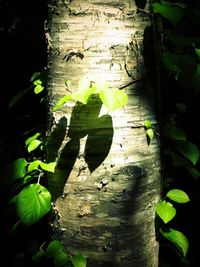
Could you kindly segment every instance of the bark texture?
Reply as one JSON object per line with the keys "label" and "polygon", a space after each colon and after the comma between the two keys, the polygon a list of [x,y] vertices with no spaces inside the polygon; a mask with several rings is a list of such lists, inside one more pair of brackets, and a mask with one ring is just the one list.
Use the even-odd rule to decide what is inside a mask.
{"label": "bark texture", "polygon": [[[49,176],[49,188],[53,196],[54,208],[57,214],[51,221],[53,237],[61,240],[67,251],[71,253],[82,253],[88,258],[88,267],[108,266],[113,267],[158,267],[158,245],[155,238],[155,205],[159,199],[160,187],[160,156],[159,141],[156,136],[148,146],[143,122],[147,119],[156,124],[153,90],[148,80],[144,57],[144,31],[150,24],[149,1],[142,1],[138,7],[138,1],[128,0],[124,1],[100,0],[58,0],[49,2],[49,13],[48,28],[46,32],[49,50],[48,67],[48,95],[50,100],[48,137],[47,156],[49,161],[58,160],[55,174]],[[108,114],[103,110],[101,100],[97,97],[91,97],[87,105],[70,102],[56,112],[52,112],[52,107],[67,93],[65,82],[68,78],[72,83],[71,90],[76,93],[80,80],[85,78],[93,82],[105,81],[109,88],[122,88],[128,93],[128,103],[121,109]]]}

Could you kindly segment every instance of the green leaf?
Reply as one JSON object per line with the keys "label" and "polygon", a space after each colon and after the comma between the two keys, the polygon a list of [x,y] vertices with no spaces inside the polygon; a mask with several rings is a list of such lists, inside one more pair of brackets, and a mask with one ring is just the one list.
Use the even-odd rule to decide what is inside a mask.
{"label": "green leaf", "polygon": [[173,164],[173,166],[181,166],[185,168],[186,168],[187,171],[191,174],[193,178],[198,178],[200,176],[200,172],[195,168],[193,166],[191,162],[184,158],[176,154],[171,151],[170,150],[170,154],[172,158]]}
{"label": "green leaf", "polygon": [[19,158],[8,164],[4,167],[1,169],[0,174],[0,181],[3,183],[9,183],[14,181],[20,178],[23,178],[25,175],[27,171],[26,168],[28,163],[27,162],[24,158]]}
{"label": "green leaf", "polygon": [[65,81],[65,86],[66,84],[68,90],[69,89],[71,88],[71,83],[72,85],[71,79],[70,81],[69,79]]}
{"label": "green leaf", "polygon": [[187,54],[180,54],[168,52],[164,52],[163,55],[163,62],[164,66],[168,69],[171,74],[173,74],[179,85],[180,85],[184,88],[186,88],[190,85],[191,87],[192,82],[192,78],[193,78],[196,72],[197,68],[197,61],[194,56]]}
{"label": "green leaf", "polygon": [[151,128],[152,124],[150,120],[145,120],[144,122],[144,126],[148,129],[149,128]]}
{"label": "green leaf", "polygon": [[54,262],[55,267],[60,267],[65,265],[69,259],[69,257],[65,252],[61,251],[55,255]]}
{"label": "green leaf", "polygon": [[188,141],[178,141],[175,143],[176,147],[183,156],[193,163],[193,165],[197,165],[195,164],[197,163],[199,159],[199,155],[200,155],[198,147],[193,143]]}
{"label": "green leaf", "polygon": [[34,82],[37,78],[41,76],[41,72],[37,72],[33,73],[33,74],[30,79],[30,82]]}
{"label": "green leaf", "polygon": [[37,133],[27,139],[26,138],[25,144],[26,146],[34,140],[38,138],[41,134],[42,133],[37,132]]}
{"label": "green leaf", "polygon": [[165,135],[169,138],[176,140],[180,140],[185,141],[186,139],[186,135],[184,131],[182,129],[177,126],[173,124],[170,123],[166,125],[164,129],[165,133]]}
{"label": "green leaf", "polygon": [[188,171],[192,176],[192,177],[197,179],[198,178],[200,177],[200,172],[195,168],[191,166],[185,166]]}
{"label": "green leaf", "polygon": [[160,229],[161,234],[166,238],[172,242],[178,249],[181,254],[185,257],[186,257],[188,251],[189,245],[188,239],[187,238],[182,232],[175,230],[171,228],[170,227],[169,231],[165,232]]}
{"label": "green leaf", "polygon": [[151,140],[152,140],[154,136],[154,132],[153,129],[150,128],[146,130],[147,135],[150,139]]}
{"label": "green leaf", "polygon": [[28,146],[27,148],[29,153],[36,149],[37,147],[38,149],[38,147],[42,142],[41,141],[36,139],[36,140],[31,141]]}
{"label": "green leaf", "polygon": [[[178,166],[183,166],[183,167],[187,165],[188,163],[186,159],[176,153],[175,153],[170,150],[169,149],[169,153],[172,159],[173,165],[173,166],[177,167]],[[190,162],[189,163],[190,165]]]}
{"label": "green leaf", "polygon": [[174,45],[175,45],[177,50],[183,52],[185,48],[190,46],[191,47],[194,43],[198,43],[200,41],[200,37],[194,37],[184,36],[176,31],[169,30],[166,30],[165,33],[165,38]]}
{"label": "green leaf", "polygon": [[36,85],[38,86],[35,86],[34,91],[35,94],[38,94],[43,91],[44,87],[45,86],[40,85]]}
{"label": "green leaf", "polygon": [[178,203],[186,203],[190,201],[190,200],[188,196],[184,191],[177,189],[173,189],[167,192],[167,197],[172,200]]}
{"label": "green leaf", "polygon": [[176,214],[176,210],[171,203],[167,202],[164,200],[160,201],[156,206],[156,212],[161,219],[162,219],[165,224],[172,220],[175,216]]}
{"label": "green leaf", "polygon": [[56,162],[52,162],[48,163],[40,162],[40,165],[43,170],[54,173],[55,171]]}
{"label": "green leaf", "polygon": [[34,161],[29,163],[28,170],[28,172],[30,172],[34,170],[38,170],[38,168],[41,162],[40,160],[36,160]]}
{"label": "green leaf", "polygon": [[54,240],[50,242],[46,250],[46,257],[50,259],[50,258],[54,258],[56,255],[57,254],[61,252],[62,251],[62,247],[61,242],[57,240]]}
{"label": "green leaf", "polygon": [[77,93],[73,94],[73,99],[80,102],[84,104],[87,104],[89,98],[95,91],[95,87],[90,85],[88,82],[88,87],[84,87],[83,85],[82,89],[81,87]]}
{"label": "green leaf", "polygon": [[200,60],[200,49],[196,48],[195,47],[195,52],[198,59]]}
{"label": "green leaf", "polygon": [[66,95],[60,99],[57,103],[53,108],[53,110],[54,112],[58,110],[60,108],[72,98],[72,95],[70,94],[68,94]]}
{"label": "green leaf", "polygon": [[74,267],[86,267],[87,263],[86,257],[82,255],[78,254],[79,255],[75,255],[70,258],[70,261],[73,263]]}
{"label": "green leaf", "polygon": [[111,112],[124,106],[127,102],[128,98],[127,94],[123,91],[118,89],[106,89],[108,90],[101,91],[99,94],[99,96],[105,106],[108,110],[110,112]]}
{"label": "green leaf", "polygon": [[181,69],[178,64],[178,55],[176,54],[174,54],[170,52],[163,52],[162,59],[163,57],[163,63],[166,68],[167,68],[170,73],[173,73],[176,78],[177,78],[180,73],[181,73]]}
{"label": "green leaf", "polygon": [[162,3],[153,3],[153,9],[154,13],[158,13],[163,17],[170,21],[173,25],[176,25],[182,18],[184,14],[184,9],[182,7],[173,5],[172,6],[171,2],[163,1],[160,2]]}
{"label": "green leaf", "polygon": [[31,225],[37,222],[46,214],[50,211],[51,207],[51,195],[48,190],[44,187],[37,183],[33,183],[25,187],[19,194],[17,198],[16,205],[16,210],[19,217],[22,222],[27,225]]}
{"label": "green leaf", "polygon": [[38,85],[42,85],[42,81],[39,79],[35,79],[37,80],[34,80],[33,84],[36,86]]}

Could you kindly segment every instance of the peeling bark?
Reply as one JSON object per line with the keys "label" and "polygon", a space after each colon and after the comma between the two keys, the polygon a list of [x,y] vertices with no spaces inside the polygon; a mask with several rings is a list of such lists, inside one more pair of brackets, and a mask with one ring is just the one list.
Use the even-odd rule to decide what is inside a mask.
{"label": "peeling bark", "polygon": [[[150,25],[150,14],[149,1],[143,6],[137,6],[137,1],[104,1],[90,0],[86,1],[76,0],[57,0],[49,3],[48,33],[51,38],[51,43],[48,60],[48,94],[50,102],[49,113],[49,121],[47,155],[49,161],[58,160],[55,174],[49,176],[49,188],[53,195],[54,207],[57,212],[55,217],[51,222],[53,237],[61,240],[67,251],[74,253],[80,252],[88,257],[88,267],[108,266],[123,267],[158,267],[158,245],[155,238],[155,205],[159,199],[160,189],[160,156],[159,141],[156,136],[148,147],[143,121],[149,119],[156,125],[155,107],[153,89],[148,79],[144,57],[144,47],[143,42],[145,29]],[[79,81],[86,77],[93,82],[103,80],[112,88],[119,88],[126,91],[128,95],[128,102],[125,107],[109,114],[103,111],[100,99],[95,96],[90,99],[87,105],[72,102],[68,103],[57,112],[52,112],[52,108],[66,93],[65,81],[69,79],[72,83],[72,93],[77,91]]]}

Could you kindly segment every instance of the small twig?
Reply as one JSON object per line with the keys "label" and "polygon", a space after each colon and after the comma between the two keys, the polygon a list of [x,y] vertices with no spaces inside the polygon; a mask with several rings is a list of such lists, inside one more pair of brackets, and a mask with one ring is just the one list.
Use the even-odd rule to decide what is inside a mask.
{"label": "small twig", "polygon": [[119,87],[120,91],[121,90],[137,82],[140,82],[145,79],[139,78],[141,79],[137,79],[130,82],[126,84]]}

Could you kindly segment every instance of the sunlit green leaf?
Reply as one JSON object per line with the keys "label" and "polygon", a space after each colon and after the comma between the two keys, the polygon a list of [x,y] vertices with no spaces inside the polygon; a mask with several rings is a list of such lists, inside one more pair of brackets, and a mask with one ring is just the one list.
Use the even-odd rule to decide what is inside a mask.
{"label": "sunlit green leaf", "polygon": [[48,190],[44,187],[37,183],[33,183],[25,187],[19,194],[17,198],[16,205],[16,210],[18,215],[20,219],[24,224],[31,225],[37,222],[46,214],[50,211],[51,207],[51,195]]}
{"label": "sunlit green leaf", "polygon": [[171,2],[163,1],[160,2],[162,3],[153,3],[153,9],[154,13],[158,13],[162,16],[168,20],[174,25],[176,25],[182,18],[184,14],[184,9],[181,7],[176,5],[176,6],[171,4]]}
{"label": "sunlit green leaf", "polygon": [[50,242],[46,250],[46,257],[49,258],[54,258],[56,255],[57,254],[61,252],[62,250],[62,246],[60,241],[58,240],[54,240]]}
{"label": "sunlit green leaf", "polygon": [[40,165],[43,170],[54,173],[56,164],[56,162],[52,162],[48,163],[40,162]]}
{"label": "sunlit green leaf", "polygon": [[29,163],[28,168],[28,172],[30,172],[34,170],[38,170],[38,168],[41,162],[40,160],[36,160],[34,161]]}
{"label": "sunlit green leaf", "polygon": [[40,85],[36,85],[38,86],[35,86],[34,91],[35,94],[38,94],[43,91],[44,87],[45,86]]}
{"label": "sunlit green leaf", "polygon": [[92,86],[91,87],[89,83],[88,86],[89,87],[84,87],[80,88],[78,92],[74,94],[73,95],[73,99],[80,102],[84,104],[87,104],[89,97],[94,93],[95,89],[96,88]]}
{"label": "sunlit green leaf", "polygon": [[188,251],[189,245],[188,239],[187,238],[182,232],[175,230],[171,228],[170,227],[169,231],[165,232],[160,229],[160,231],[164,237],[171,241],[178,249],[183,256],[186,257]]}
{"label": "sunlit green leaf", "polygon": [[42,142],[41,141],[36,139],[36,140],[31,141],[28,145],[27,149],[29,153],[33,151],[37,148],[38,148],[38,147]]}
{"label": "sunlit green leaf", "polygon": [[26,146],[31,142],[36,139],[38,138],[36,137],[38,137],[42,134],[38,132],[37,133],[27,139],[26,138],[25,144]]}
{"label": "sunlit green leaf", "polygon": [[39,79],[35,79],[37,80],[34,80],[33,84],[37,86],[38,85],[42,85],[42,81]]}
{"label": "sunlit green leaf", "polygon": [[65,81],[65,83],[68,89],[70,89],[72,83],[71,80],[70,81],[69,79]]}
{"label": "sunlit green leaf", "polygon": [[110,112],[111,112],[124,106],[127,102],[128,98],[127,94],[123,91],[118,89],[110,89],[102,91],[99,94],[99,96],[105,106],[108,110]]}
{"label": "sunlit green leaf", "polygon": [[195,165],[197,164],[195,163],[197,163],[199,159],[199,155],[200,155],[198,147],[193,143],[188,141],[177,141],[175,144],[177,149],[179,150],[182,155],[183,155],[190,161]]}
{"label": "sunlit green leaf", "polygon": [[66,103],[70,100],[71,100],[72,96],[71,94],[68,94],[66,95],[60,99],[57,103],[53,108],[54,113],[56,111],[60,108]]}
{"label": "sunlit green leaf", "polygon": [[151,139],[149,140],[152,140],[154,136],[154,132],[153,129],[150,128],[146,130],[146,132],[147,136]]}
{"label": "sunlit green leaf", "polygon": [[5,183],[9,183],[14,181],[20,178],[24,177],[27,171],[26,168],[28,163],[27,162],[24,158],[20,158],[18,159],[17,159],[3,167],[0,172],[0,182]]}
{"label": "sunlit green leaf", "polygon": [[156,212],[161,219],[162,219],[165,224],[172,220],[175,216],[176,214],[176,210],[171,203],[167,202],[164,200],[160,201],[156,206]]}
{"label": "sunlit green leaf", "polygon": [[34,177],[35,176],[30,175],[26,175],[23,179],[23,185],[24,185],[30,182]]}
{"label": "sunlit green leaf", "polygon": [[149,128],[151,128],[152,124],[150,120],[145,120],[144,122],[144,126],[148,129]]}
{"label": "sunlit green leaf", "polygon": [[179,189],[171,189],[171,190],[167,192],[167,197],[172,200],[178,203],[187,203],[189,200],[190,202],[190,200],[187,194],[183,191]]}
{"label": "sunlit green leaf", "polygon": [[73,263],[74,267],[86,267],[87,263],[86,257],[83,255],[77,254],[79,255],[75,255],[70,258],[70,261]]}

